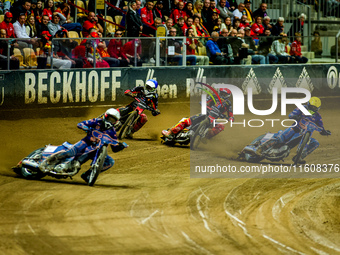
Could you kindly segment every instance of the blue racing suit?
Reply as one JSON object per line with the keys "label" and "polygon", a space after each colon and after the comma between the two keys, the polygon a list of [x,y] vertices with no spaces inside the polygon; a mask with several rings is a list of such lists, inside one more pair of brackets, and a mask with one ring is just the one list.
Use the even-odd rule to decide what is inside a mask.
{"label": "blue racing suit", "polygon": [[[295,119],[298,123],[296,126],[292,126],[280,133],[273,139],[266,142],[264,147],[268,148],[272,146],[277,143],[285,143],[291,140],[296,138],[301,135],[300,133],[302,129],[300,126],[300,122],[299,121],[302,117],[306,118],[317,125],[324,130],[323,122],[320,114],[317,112],[310,116],[305,116],[298,107],[296,109],[292,111],[289,115],[290,120],[291,119]],[[304,158],[311,153],[319,146],[319,142],[314,138],[310,138],[310,140],[305,147],[302,154],[301,158]],[[262,149],[263,151],[266,149]]]}
{"label": "blue racing suit", "polygon": [[[76,143],[69,149],[57,155],[57,158],[60,159],[74,156],[78,161],[82,164],[89,160],[93,158],[94,156],[96,145],[91,135],[87,135],[87,136]],[[112,138],[117,141],[117,144],[111,146],[112,152],[117,152],[125,148],[123,145],[118,142],[116,132],[113,126],[111,129],[106,130],[104,127],[103,118],[94,118],[94,119],[83,121],[77,124],[77,127],[85,131],[98,130],[103,133],[108,135]],[[102,171],[106,171],[113,166],[115,162],[112,157],[108,156],[105,159]]]}

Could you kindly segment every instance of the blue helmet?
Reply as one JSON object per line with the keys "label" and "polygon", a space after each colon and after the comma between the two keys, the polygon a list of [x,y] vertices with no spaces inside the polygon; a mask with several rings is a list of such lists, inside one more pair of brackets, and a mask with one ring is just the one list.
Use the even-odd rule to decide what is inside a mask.
{"label": "blue helmet", "polygon": [[145,95],[147,95],[151,93],[154,93],[156,90],[158,86],[158,82],[157,81],[153,79],[149,79],[149,81],[148,79],[145,85],[144,90]]}

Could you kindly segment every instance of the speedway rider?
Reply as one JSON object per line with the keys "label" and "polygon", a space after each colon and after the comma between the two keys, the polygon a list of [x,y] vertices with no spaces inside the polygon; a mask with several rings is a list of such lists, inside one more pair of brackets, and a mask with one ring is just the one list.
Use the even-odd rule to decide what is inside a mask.
{"label": "speedway rider", "polygon": [[[261,155],[261,153],[271,147],[277,143],[285,143],[299,136],[301,131],[303,131],[303,127],[300,126],[302,125],[300,122],[301,118],[306,118],[310,121],[313,122],[323,130],[319,133],[322,135],[331,135],[330,131],[324,129],[323,122],[320,113],[318,112],[321,106],[321,100],[317,97],[311,97],[310,101],[305,105],[305,107],[311,115],[306,117],[298,107],[290,113],[289,116],[290,119],[294,119],[299,124],[290,127],[285,130],[275,138],[271,139],[257,147],[254,151],[257,155]],[[306,162],[304,158],[311,153],[319,146],[319,142],[315,138],[310,138],[310,140],[307,144],[303,151],[300,159],[298,163],[305,164]],[[295,161],[295,155],[292,160]]]}
{"label": "speedway rider", "polygon": [[[158,95],[156,90],[158,86],[158,82],[157,81],[153,79],[148,79],[144,87],[143,86],[139,86],[132,88],[134,89],[129,89],[124,92],[124,94],[133,98],[138,98],[144,100],[147,104],[149,107],[150,105],[152,109],[153,107],[152,114],[153,116],[157,116],[161,112],[157,109],[158,105]],[[134,101],[127,105],[128,106],[122,107],[117,109],[120,113],[122,119],[126,119],[127,114],[131,112],[134,108],[136,102],[134,99]],[[148,120],[146,114],[142,113],[138,121],[133,128],[133,130],[131,134],[129,134],[130,138],[132,137],[133,133],[137,132]]]}
{"label": "speedway rider", "polygon": [[[231,91],[226,88],[220,88],[220,94],[222,105],[219,101],[215,95],[213,100],[213,98],[209,96],[207,99],[207,111],[209,119],[211,124],[214,123],[214,120],[222,117],[227,119],[230,121],[234,121],[232,109],[232,105],[229,99],[231,95]],[[183,129],[196,124],[204,120],[205,115],[201,114],[196,115],[192,116],[183,120],[169,130],[163,130],[162,133],[165,137],[171,138],[172,136],[177,134],[183,130]],[[209,139],[213,137],[224,130],[224,125],[218,124],[208,130],[205,138]],[[228,115],[223,115],[226,111]],[[214,100],[216,102],[216,106],[215,104]]]}
{"label": "speedway rider", "polygon": [[[122,150],[128,146],[124,143],[118,142],[116,133],[114,126],[119,121],[120,117],[120,113],[114,108],[109,108],[102,117],[83,121],[77,124],[77,127],[85,131],[89,134],[71,147],[71,148],[65,151],[55,153],[45,159],[47,165],[55,161],[59,161],[65,158],[71,157],[75,156],[81,165],[95,156],[90,152],[86,157],[80,157],[85,153],[92,150],[96,148],[96,139],[91,134],[93,130],[97,130],[109,136],[113,139],[117,141],[117,144],[113,145],[111,143],[111,148],[113,152],[118,152]],[[102,172],[107,170],[114,165],[114,161],[112,157],[108,156],[105,159],[103,167]],[[91,173],[91,170],[88,170],[81,175],[81,178],[88,183],[88,179]]]}

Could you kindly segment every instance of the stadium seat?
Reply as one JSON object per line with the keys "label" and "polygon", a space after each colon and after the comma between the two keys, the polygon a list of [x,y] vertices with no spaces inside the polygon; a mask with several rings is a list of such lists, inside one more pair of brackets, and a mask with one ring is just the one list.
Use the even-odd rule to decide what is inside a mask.
{"label": "stadium seat", "polygon": [[[115,23],[119,25],[120,25],[120,24],[122,20],[123,16],[115,16]],[[118,26],[115,28],[118,29]]]}
{"label": "stadium seat", "polygon": [[[87,16],[87,15],[83,10],[79,9],[77,9],[77,18],[82,19],[86,18]],[[77,6],[82,7],[80,8],[86,9],[86,7],[83,1],[79,0],[77,0]]]}
{"label": "stadium seat", "polygon": [[36,67],[37,65],[37,58],[35,53],[33,49],[29,48],[25,48],[23,49],[24,55],[24,62],[27,66],[32,67]]}
{"label": "stadium seat", "polygon": [[23,57],[19,49],[18,48],[14,48],[13,53],[15,57],[19,59],[20,67],[22,68],[27,66],[23,63]]}
{"label": "stadium seat", "polygon": [[0,14],[0,23],[3,22],[4,18],[4,17],[3,13],[1,16]]}
{"label": "stadium seat", "polygon": [[203,56],[207,56],[206,47],[204,46],[200,47],[200,46],[197,47],[198,51],[198,55]]}
{"label": "stadium seat", "polygon": [[111,21],[109,22],[106,22],[106,30],[107,34],[110,34],[115,33],[116,27],[114,24],[110,23],[111,22],[114,22],[112,17],[110,16],[106,16],[106,20]]}
{"label": "stadium seat", "polygon": [[83,39],[73,39],[76,38],[81,38],[81,36],[77,33],[79,32],[73,31],[69,31],[68,34],[69,34],[69,38],[71,38],[78,43],[79,46],[80,44],[82,40]]}

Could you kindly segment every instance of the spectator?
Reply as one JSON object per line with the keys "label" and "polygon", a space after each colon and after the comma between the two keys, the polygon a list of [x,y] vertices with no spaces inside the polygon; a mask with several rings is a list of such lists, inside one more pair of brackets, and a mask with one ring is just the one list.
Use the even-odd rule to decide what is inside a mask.
{"label": "spectator", "polygon": [[[135,66],[142,66],[142,63],[140,55],[142,51],[141,42],[141,40],[139,39],[134,39],[124,44],[123,48],[123,52],[129,59],[131,64],[132,64]],[[135,48],[136,50],[136,62],[135,59]]]}
{"label": "spectator", "polygon": [[[30,39],[30,38],[27,34],[25,25],[25,21],[26,17],[25,14],[20,14],[22,15],[19,15],[18,19],[13,25],[16,38],[21,39]],[[26,40],[18,41],[19,47],[22,52],[22,55],[24,56],[22,49],[25,48],[32,47],[32,44],[36,45],[37,41],[33,39],[30,40]]]}
{"label": "spectator", "polygon": [[184,23],[185,22],[183,17],[181,17],[177,20],[179,21],[172,27],[175,28],[177,30],[176,35],[179,36],[184,36],[184,32],[183,31],[185,30]]}
{"label": "spectator", "polygon": [[238,6],[238,8],[233,11],[234,18],[235,17],[236,17],[241,20],[241,19],[243,15],[247,15],[246,11],[245,10],[245,5],[242,3],[241,2]]}
{"label": "spectator", "polygon": [[148,0],[145,7],[141,9],[141,18],[143,25],[143,33],[147,35],[153,35],[154,33],[155,28],[154,25],[154,19],[152,10],[154,5],[154,3],[150,0]]}
{"label": "spectator", "polygon": [[253,17],[255,18],[259,16],[260,17],[262,17],[262,19],[266,16],[268,16],[267,11],[266,13],[267,7],[267,3],[262,2],[260,5],[260,6],[257,10],[253,12]]}
{"label": "spectator", "polygon": [[41,23],[37,23],[36,26],[38,38],[39,36],[40,38],[43,31],[48,31],[48,26],[47,26],[50,20],[48,16],[47,15],[43,15],[42,20],[42,22]]}
{"label": "spectator", "polygon": [[232,12],[237,9],[238,5],[236,0],[229,0],[226,2],[226,6],[230,9],[229,10]]}
{"label": "spectator", "polygon": [[[31,7],[31,3],[30,0],[23,0],[22,3],[23,4],[16,7],[13,5],[11,9],[12,15],[13,13],[13,18],[12,22],[13,22],[17,21],[20,15],[25,15],[25,21],[29,15],[30,17],[31,15],[31,10],[30,12]],[[17,2],[20,3],[20,1]]]}
{"label": "spectator", "polygon": [[167,34],[168,35],[170,30],[173,25],[173,20],[170,18],[168,18],[166,22]]}
{"label": "spectator", "polygon": [[200,18],[200,20],[202,15],[201,14],[203,6],[203,4],[201,0],[197,0],[194,4],[194,16],[196,16]]}
{"label": "spectator", "polygon": [[165,24],[166,18],[165,11],[163,9],[163,2],[162,0],[158,0],[153,10],[153,16],[156,18],[157,17],[161,18],[163,24],[164,22]]}
{"label": "spectator", "polygon": [[219,25],[218,22],[218,18],[219,20],[218,16],[219,17],[217,13],[218,12],[215,12],[213,11],[211,19],[211,20],[210,24],[211,22],[210,30],[211,28],[210,32],[209,30],[207,31],[211,34],[212,31],[216,31],[218,32],[220,31],[221,23],[222,23],[221,21]]}
{"label": "spectator", "polygon": [[182,29],[184,35],[188,34],[187,33],[187,29],[189,28],[193,28],[193,19],[194,18],[190,17],[188,18],[187,18],[186,22],[183,26]]}
{"label": "spectator", "polygon": [[55,11],[54,1],[52,0],[47,0],[45,3],[43,11],[43,15],[45,15],[49,16],[49,19],[52,20],[54,11]]}
{"label": "spectator", "polygon": [[35,24],[35,17],[33,16],[29,16],[28,19],[27,19],[25,24],[26,30],[27,35],[31,38],[37,38],[37,30]]}
{"label": "spectator", "polygon": [[142,32],[143,26],[141,19],[141,18],[137,12],[136,13],[137,6],[136,2],[132,1],[129,5],[129,10],[126,17],[126,23],[127,37],[139,37],[139,34]]}
{"label": "spectator", "polygon": [[220,12],[219,14],[222,19],[225,20],[227,18],[232,19],[234,15],[233,14],[226,5],[227,1],[225,0],[220,0],[219,5],[218,3],[217,8]]}
{"label": "spectator", "polygon": [[240,22],[239,28],[245,29],[246,27],[250,27],[250,24],[249,23],[246,15],[243,15]]}
{"label": "spectator", "polygon": [[201,14],[202,24],[205,27],[210,34],[213,29],[213,25],[211,21],[212,21],[213,12],[210,7],[210,0],[204,0],[204,3],[203,8]]}
{"label": "spectator", "polygon": [[177,6],[177,9],[174,9],[171,14],[170,17],[171,18],[172,18],[175,24],[177,23],[179,18],[183,18],[185,22],[185,18],[187,18],[187,15],[185,10],[184,9],[184,2],[179,2]]}
{"label": "spectator", "polygon": [[[172,62],[176,62],[179,64],[177,65],[182,65],[183,61],[182,50],[182,44],[179,40],[175,39],[177,31],[173,26],[170,30],[170,37],[172,38],[167,39],[168,46],[168,61]],[[196,65],[196,62],[197,60],[195,55],[190,55],[186,57],[186,61],[189,61],[191,65]],[[170,53],[169,49],[174,48],[174,54],[171,54],[171,51]]]}
{"label": "spectator", "polygon": [[[187,2],[184,8],[184,10],[186,13],[186,17],[188,18],[190,18],[188,17],[193,18],[194,14],[193,5],[191,2]],[[187,19],[186,20],[187,22]]]}
{"label": "spectator", "polygon": [[116,39],[111,39],[108,46],[108,49],[107,49],[110,56],[119,60],[120,60],[120,66],[122,67],[126,67],[129,65],[130,61],[129,59],[122,50],[123,46],[123,43],[121,39],[123,32],[121,29],[118,29],[115,33],[115,35],[114,35]]}
{"label": "spectator", "polygon": [[277,56],[270,53],[271,49],[271,46],[274,40],[273,36],[271,34],[270,29],[266,28],[268,29],[265,29],[263,36],[260,37],[259,41],[258,50],[259,54],[260,54],[266,57],[266,64],[277,64],[278,62],[278,58]]}
{"label": "spectator", "polygon": [[254,22],[252,9],[251,11],[251,1],[249,0],[245,0],[244,2],[245,6],[245,10],[247,18],[248,21],[251,26]]}
{"label": "spectator", "polygon": [[[61,19],[61,21],[60,25],[64,27],[66,30],[70,31],[74,31],[78,32],[78,33],[82,31],[82,25],[79,23],[73,23],[72,21],[71,14],[71,10],[70,6],[66,3],[62,3],[58,9],[57,8],[57,12],[61,13],[64,16],[65,20]],[[100,29],[101,25],[98,22],[98,18],[96,17],[94,18],[97,18],[96,27],[92,27],[97,30],[94,31],[98,32],[103,33],[103,29]],[[90,11],[89,15],[91,13]],[[86,22],[85,20],[84,24]]]}
{"label": "spectator", "polygon": [[7,39],[8,38],[14,38],[15,36],[14,28],[12,22],[12,20],[13,16],[11,12],[6,12],[4,16],[4,22],[3,20],[0,24],[0,29],[4,29],[6,32]]}
{"label": "spectator", "polygon": [[210,61],[214,63],[212,64],[219,65],[227,65],[229,61],[227,57],[226,56],[227,54],[222,52],[219,47],[217,43],[219,36],[217,32],[212,32],[211,37],[206,44],[207,51]]}
{"label": "spectator", "polygon": [[287,35],[291,37],[295,35],[296,33],[300,33],[303,37],[303,29],[306,18],[307,18],[305,14],[301,13],[298,19],[294,20],[292,25]]}
{"label": "spectator", "polygon": [[255,18],[255,22],[251,27],[251,35],[254,39],[258,39],[258,36],[262,35],[264,31],[264,28],[262,24],[262,17],[258,16]]}
{"label": "spectator", "polygon": [[322,42],[320,37],[320,33],[316,31],[313,34],[314,38],[311,43],[311,51],[314,52],[316,58],[321,58],[321,55],[323,51],[322,48]]}
{"label": "spectator", "polygon": [[220,18],[218,18],[214,26],[213,31],[215,31],[219,33],[220,33],[222,26],[222,19]]}
{"label": "spectator", "polygon": [[269,16],[265,16],[267,17],[264,17],[262,23],[264,30],[269,28],[270,32],[273,27],[272,23],[271,25],[270,22],[271,18]]}
{"label": "spectator", "polygon": [[233,51],[229,42],[229,38],[228,37],[229,31],[225,28],[223,29],[222,29],[218,40],[217,43],[221,51],[222,52],[226,54],[227,55],[225,55],[228,60],[228,64],[233,64],[234,62]]}
{"label": "spectator", "polygon": [[220,12],[221,11],[216,8],[216,4],[215,0],[210,0],[210,7],[212,11],[217,13],[219,17]]}
{"label": "spectator", "polygon": [[273,27],[271,31],[271,34],[274,36],[278,36],[282,33],[284,33],[284,19],[283,17],[279,17],[276,24]]}
{"label": "spectator", "polygon": [[226,17],[224,21],[224,23],[222,23],[221,28],[222,29],[227,29],[228,31],[228,36],[232,28],[231,18],[230,17]]}
{"label": "spectator", "polygon": [[276,56],[278,57],[279,63],[285,64],[288,63],[292,63],[292,58],[286,51],[286,46],[288,42],[287,34],[282,33],[281,35],[280,33],[280,38],[274,41],[271,47],[271,53]]}
{"label": "spectator", "polygon": [[[4,40],[0,40],[0,69],[5,70],[7,70],[8,60],[8,52],[9,48],[8,45],[8,41]],[[14,51],[14,47],[11,47],[10,50],[10,70],[15,69],[19,69],[19,64],[20,66],[19,59],[15,57],[13,51]],[[7,38],[6,30],[4,29],[0,29],[0,38]],[[12,42],[12,46],[14,46],[14,42]]]}
{"label": "spectator", "polygon": [[[106,61],[109,65],[111,67],[116,67],[120,66],[120,60],[119,60],[116,58],[111,57],[109,53],[107,51],[107,47],[105,41],[101,40],[100,38],[102,37],[101,33],[93,32],[91,32],[88,38],[99,38],[94,42],[97,44],[96,47],[96,53],[98,53],[103,61]],[[91,53],[95,52],[94,51],[94,47],[92,51]],[[92,42],[93,44],[93,41]]]}
{"label": "spectator", "polygon": [[[42,2],[43,1],[39,0],[36,3],[36,8],[33,9],[34,3],[32,0],[32,7],[35,19],[37,23],[41,23],[42,22],[43,10],[42,6]],[[35,1],[37,0],[33,0]]]}
{"label": "spectator", "polygon": [[60,25],[60,21],[61,17],[64,19],[65,19],[63,15],[59,13],[55,12],[54,12],[52,16],[52,20],[49,22],[47,26],[48,26],[49,32],[53,37],[57,31],[60,30],[65,29]]}
{"label": "spectator", "polygon": [[243,40],[237,36],[238,34],[237,30],[236,29],[232,29],[229,35],[228,40],[233,52],[234,63],[237,64],[241,64],[241,60],[242,60],[244,56],[243,55],[241,56],[239,52],[242,47],[244,44]]}
{"label": "spectator", "polygon": [[300,33],[296,33],[295,35],[295,39],[293,43],[291,45],[290,52],[289,52],[293,59],[296,63],[307,63],[308,61],[308,59],[306,57],[302,56],[301,49],[301,35]]}
{"label": "spectator", "polygon": [[197,64],[198,65],[209,65],[209,57],[207,56],[198,56],[197,57],[196,52],[197,47],[204,47],[203,44],[196,39],[194,39],[194,31],[191,27],[187,29],[186,34],[187,40],[186,38],[186,42],[187,48],[186,46],[187,51],[187,55],[196,55]]}
{"label": "spectator", "polygon": [[94,12],[90,12],[89,11],[87,20],[83,23],[83,32],[82,32],[84,37],[88,37],[91,32],[98,32],[102,33],[104,32],[103,27],[99,24],[98,19]]}
{"label": "spectator", "polygon": [[78,44],[75,40],[68,39],[68,32],[65,30],[60,30],[55,34],[55,38],[66,38],[63,40],[56,40],[53,42],[54,46],[54,54],[58,56],[61,60],[67,60],[71,61],[71,67],[74,68],[82,68],[83,66],[83,60],[78,58],[73,58],[72,53],[72,49],[73,49],[78,46]]}
{"label": "spectator", "polygon": [[209,34],[202,24],[200,22],[200,18],[198,16],[194,16],[194,22],[193,27],[194,25],[193,29],[194,28],[195,37],[202,37],[209,36]]}
{"label": "spectator", "polygon": [[[247,45],[249,45],[248,50],[248,54],[251,54],[252,64],[266,64],[266,60],[265,56],[258,54],[258,52],[255,45],[255,42],[251,35],[251,29],[248,27],[246,27],[244,31],[244,40]],[[239,31],[240,35],[242,32],[240,33]]]}
{"label": "spectator", "polygon": [[232,26],[234,30],[235,28],[237,32],[240,27],[241,20],[236,17],[235,17],[233,21],[233,26]]}

